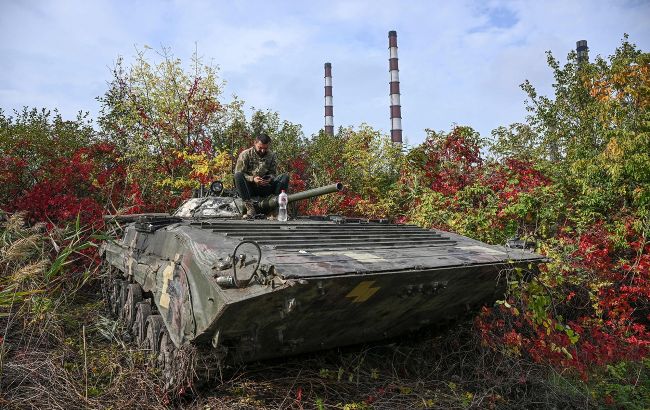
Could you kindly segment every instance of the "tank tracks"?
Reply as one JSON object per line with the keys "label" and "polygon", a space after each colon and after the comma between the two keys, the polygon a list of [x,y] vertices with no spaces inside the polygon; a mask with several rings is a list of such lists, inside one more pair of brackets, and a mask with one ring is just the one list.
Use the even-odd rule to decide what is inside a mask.
{"label": "tank tracks", "polygon": [[224,355],[209,347],[196,346],[189,344],[179,348],[175,346],[170,337],[163,319],[152,300],[152,295],[144,292],[140,285],[134,282],[113,266],[104,265],[102,291],[107,309],[111,317],[119,322],[124,330],[123,337],[124,341],[132,343],[147,354],[147,362],[149,367],[157,370],[163,382],[163,390],[174,397],[179,396],[203,383],[221,376]]}

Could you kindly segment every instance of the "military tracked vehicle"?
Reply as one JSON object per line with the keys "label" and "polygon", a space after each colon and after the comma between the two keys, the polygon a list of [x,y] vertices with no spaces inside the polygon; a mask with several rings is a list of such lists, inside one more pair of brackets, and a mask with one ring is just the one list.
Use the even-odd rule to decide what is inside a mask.
{"label": "military tracked vehicle", "polygon": [[[296,217],[287,222],[265,219],[243,220],[244,202],[215,182],[209,191],[187,201],[174,214],[143,214],[108,218],[125,224],[121,238],[102,244],[101,252],[107,271],[106,294],[110,311],[121,319],[136,343],[151,351],[170,383],[180,383],[184,376],[178,376],[180,350],[191,348],[197,352],[189,366],[208,368],[215,363],[246,362],[377,340],[447,321],[470,309],[477,309],[503,295],[503,281],[498,281],[501,271],[519,266],[530,267],[542,261],[542,256],[524,250],[493,246],[456,234],[409,225],[334,216]],[[339,183],[289,195],[289,202],[340,191],[343,185]],[[259,211],[268,211],[277,206],[277,197],[257,201]]]}

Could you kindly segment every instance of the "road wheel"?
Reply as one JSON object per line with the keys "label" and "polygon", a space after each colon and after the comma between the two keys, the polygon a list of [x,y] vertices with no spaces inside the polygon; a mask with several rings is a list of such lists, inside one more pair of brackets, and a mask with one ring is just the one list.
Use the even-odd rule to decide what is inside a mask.
{"label": "road wheel", "polygon": [[115,278],[112,282],[110,293],[110,302],[111,314],[116,318],[120,318],[120,314],[123,308],[125,301],[125,290],[127,282],[121,279]]}
{"label": "road wheel", "polygon": [[102,264],[102,281],[101,286],[102,294],[105,304],[105,306],[109,314],[112,315],[112,304],[111,300],[113,276],[111,266],[104,261]]}
{"label": "road wheel", "polygon": [[124,306],[121,315],[122,320],[125,326],[129,330],[131,330],[135,321],[137,304],[142,301],[142,290],[139,284],[128,284],[126,288],[126,294]]}
{"label": "road wheel", "polygon": [[165,384],[164,387],[166,391],[174,390],[176,386],[176,374],[175,363],[176,349],[166,329],[162,329],[161,331],[159,348],[156,365],[160,369]]}
{"label": "road wheel", "polygon": [[159,352],[161,331],[164,327],[163,318],[159,315],[151,315],[146,319],[145,331],[146,333],[145,340],[143,344],[143,349],[148,350],[149,353],[154,360],[156,359]]}
{"label": "road wheel", "polygon": [[148,317],[151,315],[151,304],[147,301],[137,303],[135,316],[132,328],[132,332],[134,336],[135,341],[138,346],[143,346],[145,342],[147,336],[146,331],[146,325]]}

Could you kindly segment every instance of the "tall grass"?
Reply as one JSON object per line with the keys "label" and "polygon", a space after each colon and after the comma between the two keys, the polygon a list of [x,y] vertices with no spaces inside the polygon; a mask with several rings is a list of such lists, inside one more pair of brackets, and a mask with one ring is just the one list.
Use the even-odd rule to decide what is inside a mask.
{"label": "tall grass", "polygon": [[108,330],[116,333],[116,322],[103,317],[103,304],[98,284],[101,274],[98,267],[96,247],[106,236],[82,225],[78,219],[64,227],[47,229],[45,223],[27,227],[24,214],[16,213],[0,222],[0,333],[0,408],[134,408],[141,398],[148,403],[145,407],[163,407],[164,396],[157,389],[158,384],[155,374],[148,374],[143,353],[112,342],[104,337]]}

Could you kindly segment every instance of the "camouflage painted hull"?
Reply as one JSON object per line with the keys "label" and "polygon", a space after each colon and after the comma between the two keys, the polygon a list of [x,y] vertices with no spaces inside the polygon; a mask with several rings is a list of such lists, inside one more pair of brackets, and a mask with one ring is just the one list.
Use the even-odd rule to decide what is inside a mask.
{"label": "camouflage painted hull", "polygon": [[[502,296],[505,279],[499,277],[504,270],[516,267],[534,268],[542,260],[541,256],[530,252],[489,245],[458,235],[412,226],[344,220],[333,221],[304,219],[289,222],[175,218],[144,217],[127,227],[122,240],[104,244],[102,251],[107,263],[131,282],[138,284],[154,304],[174,345],[180,347],[188,343],[223,350],[232,361],[251,361],[382,339],[430,325],[440,324]],[[258,266],[249,282],[239,280],[239,287],[234,287],[232,278],[238,276],[231,265],[237,265],[237,254],[232,258],[235,248],[243,242],[258,249],[245,260]],[[239,275],[254,268],[242,259]]]}

